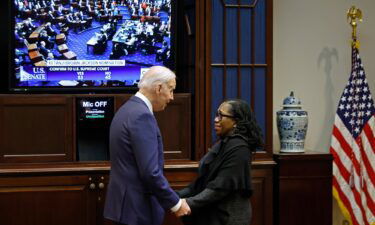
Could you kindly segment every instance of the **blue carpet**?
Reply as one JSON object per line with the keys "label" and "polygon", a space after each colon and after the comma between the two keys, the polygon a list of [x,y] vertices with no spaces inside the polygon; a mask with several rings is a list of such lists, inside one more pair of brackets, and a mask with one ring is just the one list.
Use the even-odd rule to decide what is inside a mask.
{"label": "blue carpet", "polygon": [[164,12],[165,11],[160,11],[159,14],[160,20],[166,22],[168,22],[168,13]]}

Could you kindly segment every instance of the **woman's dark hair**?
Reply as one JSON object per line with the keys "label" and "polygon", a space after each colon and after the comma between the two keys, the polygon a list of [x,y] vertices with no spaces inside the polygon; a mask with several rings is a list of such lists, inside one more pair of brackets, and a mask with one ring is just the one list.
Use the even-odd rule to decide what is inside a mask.
{"label": "woman's dark hair", "polygon": [[256,121],[254,114],[251,109],[249,105],[243,100],[237,99],[232,100],[228,100],[224,102],[231,106],[230,112],[236,122],[236,126],[233,132],[233,135],[239,135],[246,139],[249,145],[251,150],[254,151],[258,150],[263,147],[264,144],[261,130],[259,126]]}

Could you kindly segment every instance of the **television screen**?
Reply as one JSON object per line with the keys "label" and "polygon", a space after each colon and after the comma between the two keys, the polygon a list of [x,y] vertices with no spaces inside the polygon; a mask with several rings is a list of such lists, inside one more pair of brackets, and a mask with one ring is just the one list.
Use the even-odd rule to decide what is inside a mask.
{"label": "television screen", "polygon": [[14,60],[10,81],[12,90],[25,90],[53,88],[91,88],[136,87],[141,75],[150,67],[156,65],[163,65],[173,69],[175,61],[173,54],[174,35],[172,29],[173,13],[171,0],[13,0],[13,48],[12,56]]}

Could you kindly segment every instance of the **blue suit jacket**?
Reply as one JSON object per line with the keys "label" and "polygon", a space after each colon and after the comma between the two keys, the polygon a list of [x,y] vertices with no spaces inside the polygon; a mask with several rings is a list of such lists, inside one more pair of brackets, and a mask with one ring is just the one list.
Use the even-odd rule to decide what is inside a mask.
{"label": "blue suit jacket", "polygon": [[170,187],[168,182],[163,174],[164,163],[162,138],[155,117],[149,110],[146,105],[140,98],[133,96],[121,107],[113,118],[110,130],[110,151],[111,167],[109,184],[106,199],[104,213],[104,217],[113,221],[129,225],[159,225],[163,222],[164,214],[164,210],[172,208],[179,201],[179,197]]}

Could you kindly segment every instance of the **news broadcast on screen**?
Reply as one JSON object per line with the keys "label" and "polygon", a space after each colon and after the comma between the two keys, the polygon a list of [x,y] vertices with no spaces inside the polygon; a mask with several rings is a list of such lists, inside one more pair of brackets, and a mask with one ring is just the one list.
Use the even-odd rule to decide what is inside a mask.
{"label": "news broadcast on screen", "polygon": [[158,65],[173,67],[173,42],[174,36],[172,28],[173,12],[173,5],[171,0],[20,0],[14,0],[12,7],[14,22],[12,26],[14,30],[13,41],[14,75],[11,79],[11,85],[14,89],[31,88],[61,88],[66,87],[81,88],[136,87],[141,77],[151,66]]}

